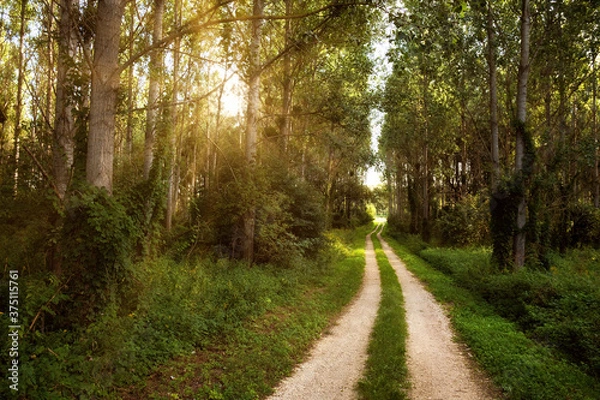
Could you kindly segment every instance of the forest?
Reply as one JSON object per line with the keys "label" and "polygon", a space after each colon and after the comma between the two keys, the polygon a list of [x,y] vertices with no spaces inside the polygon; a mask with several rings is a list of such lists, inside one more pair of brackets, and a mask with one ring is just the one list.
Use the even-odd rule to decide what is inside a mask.
{"label": "forest", "polygon": [[[27,399],[167,398],[264,399],[360,288],[366,229],[376,217],[387,218],[386,236],[451,279],[535,341],[574,367],[575,383],[598,391],[571,397],[586,399],[600,393],[600,133],[597,102],[600,41],[600,3],[594,0],[128,0],[4,0],[0,5],[0,313],[0,336],[19,339],[2,341],[0,397]],[[518,384],[497,379],[484,354],[475,356],[509,399],[534,399]],[[375,169],[382,175],[379,187],[366,186],[367,171]],[[456,325],[476,353],[476,337]],[[11,379],[10,365],[18,365],[18,384]]]}

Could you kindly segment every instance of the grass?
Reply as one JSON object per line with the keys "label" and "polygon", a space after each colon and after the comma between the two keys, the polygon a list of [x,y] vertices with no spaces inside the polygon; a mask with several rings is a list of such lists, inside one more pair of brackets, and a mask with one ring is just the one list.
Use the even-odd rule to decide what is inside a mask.
{"label": "grass", "polygon": [[[241,262],[205,259],[181,263],[165,258],[131,266],[133,278],[123,297],[128,303],[113,301],[90,317],[94,322],[67,330],[26,335],[21,338],[19,395],[35,400],[87,398],[118,399],[258,399],[267,396],[279,380],[290,373],[294,365],[302,360],[311,344],[353,297],[361,285],[364,268],[364,239],[372,225],[353,231],[336,231],[329,234],[330,246],[313,259],[305,259],[290,266],[258,265],[251,267]],[[24,326],[28,326],[37,309],[51,307],[69,299],[55,296],[59,283],[51,280],[23,280]],[[5,336],[9,325],[6,314],[0,314],[0,332]],[[7,385],[0,386],[0,398],[9,398]],[[8,352],[3,350],[0,360],[4,365]]]}
{"label": "grass", "polygon": [[513,400],[587,400],[600,399],[600,387],[597,381],[585,373],[576,365],[559,356],[548,348],[528,338],[516,324],[498,315],[495,309],[480,297],[464,287],[460,287],[453,278],[434,268],[391,238],[386,238],[389,244],[412,272],[425,282],[429,289],[438,300],[451,306],[451,320],[460,337],[471,349],[479,363],[491,376],[494,381],[503,391],[506,398]]}
{"label": "grass", "polygon": [[382,292],[380,306],[372,333],[368,351],[369,356],[367,362],[365,375],[359,383],[359,392],[363,400],[400,400],[407,399],[406,391],[409,387],[406,360],[406,343],[407,331],[402,290],[395,272],[386,257],[377,238],[373,234],[373,240],[377,261],[380,271]]}
{"label": "grass", "polygon": [[[264,312],[255,314],[241,323],[232,325],[221,335],[217,335],[185,355],[177,357],[158,367],[152,375],[142,383],[122,389],[119,395],[124,398],[172,399],[178,398],[250,400],[262,398],[271,393],[273,388],[279,380],[290,374],[295,364],[302,361],[310,346],[330,322],[353,297],[360,286],[364,269],[364,238],[371,227],[364,227],[353,232],[336,230],[331,236],[335,256],[328,265],[293,273],[293,282],[288,283],[283,296],[271,296]],[[283,271],[271,271],[282,279],[289,279]]]}

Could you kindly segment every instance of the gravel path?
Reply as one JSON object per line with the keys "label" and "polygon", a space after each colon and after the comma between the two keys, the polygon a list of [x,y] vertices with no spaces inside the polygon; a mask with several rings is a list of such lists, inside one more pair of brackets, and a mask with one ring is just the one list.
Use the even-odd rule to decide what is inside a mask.
{"label": "gravel path", "polygon": [[482,373],[473,368],[473,363],[454,340],[449,320],[440,305],[424,287],[421,282],[410,273],[384,240],[378,235],[385,253],[396,273],[402,286],[408,330],[407,352],[409,374],[412,386],[408,396],[414,400],[485,400],[494,398],[492,386]]}
{"label": "gravel path", "polygon": [[[385,253],[396,273],[402,287],[409,335],[407,343],[408,367],[412,386],[408,396],[413,400],[490,400],[495,398],[495,390],[487,378],[475,368],[474,364],[454,340],[448,317],[434,298],[408,270],[378,233]],[[366,240],[366,265],[362,289],[334,326],[318,341],[307,361],[298,366],[293,375],[281,382],[276,391],[268,400],[335,400],[356,399],[355,387],[362,374],[367,357],[367,347],[381,297],[380,278],[370,233]]]}
{"label": "gravel path", "polygon": [[292,376],[286,379],[276,388],[276,392],[268,399],[309,400],[356,399],[355,386],[362,374],[367,357],[367,349],[370,335],[378,309],[380,298],[380,278],[372,243],[369,234],[366,240],[366,265],[362,288],[357,296],[337,322],[317,343],[308,359],[296,369]]}

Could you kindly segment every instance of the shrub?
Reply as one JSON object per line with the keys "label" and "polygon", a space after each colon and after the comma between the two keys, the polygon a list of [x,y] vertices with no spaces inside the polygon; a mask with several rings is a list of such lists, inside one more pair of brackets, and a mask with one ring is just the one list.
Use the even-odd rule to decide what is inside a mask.
{"label": "shrub", "polygon": [[[437,269],[451,276],[456,283],[489,302],[500,315],[518,324],[530,336],[563,353],[573,362],[585,365],[588,372],[595,376],[600,376],[600,298],[598,271],[600,267],[596,266],[594,252],[572,252],[563,258],[553,254],[550,258],[553,265],[548,272],[523,269],[515,273],[493,273],[489,251],[473,250],[455,250],[435,248],[422,251],[419,254]],[[590,265],[589,269],[581,265]]]}
{"label": "shrub", "polygon": [[489,240],[489,224],[488,220],[489,208],[487,201],[483,199],[481,195],[469,195],[464,197],[458,202],[442,210],[436,222],[436,226],[443,243],[450,245],[455,245],[462,246],[478,244],[486,244]]}

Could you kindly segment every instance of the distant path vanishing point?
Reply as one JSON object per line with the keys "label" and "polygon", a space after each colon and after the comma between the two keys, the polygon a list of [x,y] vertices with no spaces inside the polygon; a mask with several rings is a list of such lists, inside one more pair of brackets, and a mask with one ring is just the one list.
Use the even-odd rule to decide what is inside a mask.
{"label": "distant path vanishing point", "polygon": [[362,286],[358,294],[334,325],[316,344],[309,357],[304,363],[300,364],[291,376],[283,380],[269,400],[343,400],[356,398],[355,387],[362,375],[367,358],[367,350],[370,336],[378,310],[381,294],[380,277],[372,242],[370,237],[373,232],[366,237],[366,263]]}

